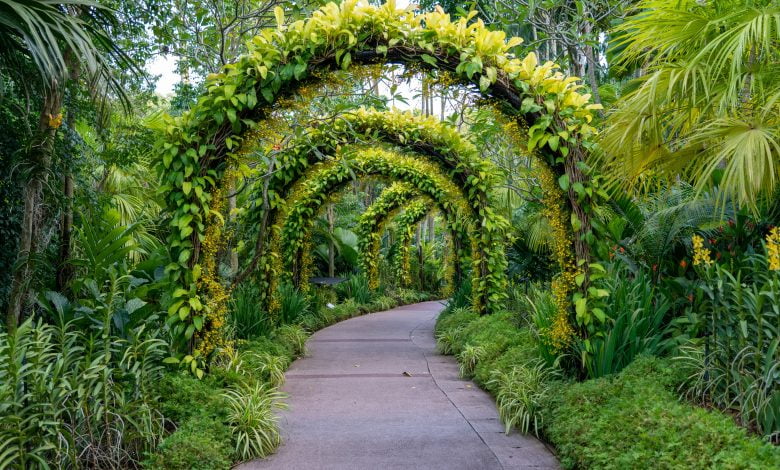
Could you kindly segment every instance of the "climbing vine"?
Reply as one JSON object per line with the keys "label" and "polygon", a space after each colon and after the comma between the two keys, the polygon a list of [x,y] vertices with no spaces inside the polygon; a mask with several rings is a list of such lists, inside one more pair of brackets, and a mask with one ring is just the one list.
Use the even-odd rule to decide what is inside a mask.
{"label": "climbing vine", "polygon": [[360,254],[359,260],[361,269],[367,276],[369,286],[373,291],[379,287],[379,252],[382,233],[390,214],[397,211],[409,201],[419,195],[412,184],[402,182],[396,182],[384,189],[379,196],[364,212],[358,219],[356,233],[358,237],[358,246]]}
{"label": "climbing vine", "polygon": [[[258,128],[260,122],[268,116],[270,107],[282,96],[293,94],[300,85],[315,80],[311,70],[348,68],[354,63],[396,62],[449,73],[455,82],[474,85],[483,93],[502,102],[512,115],[529,125],[528,150],[538,150],[558,176],[566,174],[570,184],[579,183],[588,190],[588,177],[579,164],[584,160],[586,142],[595,131],[590,125],[592,105],[587,94],[579,94],[575,77],[565,77],[552,62],[539,64],[534,53],[523,59],[512,56],[511,49],[522,42],[519,38],[506,39],[502,32],[490,31],[481,20],[474,20],[475,12],[454,21],[441,10],[418,15],[410,9],[397,10],[393,2],[378,6],[347,0],[339,5],[329,3],[313,13],[309,19],[285,25],[281,8],[276,8],[277,28],[265,30],[251,41],[248,53],[206,79],[206,91],[188,113],[168,120],[160,151],[161,192],[165,197],[170,215],[170,233],[168,240],[172,261],[166,268],[173,286],[169,321],[178,335],[183,335],[193,326],[200,331],[204,325],[195,325],[194,318],[203,315],[204,306],[201,298],[205,293],[199,286],[196,266],[202,263],[202,246],[212,202],[212,193],[221,180],[230,156],[241,148],[246,134]],[[570,188],[567,192],[569,206],[574,214],[572,247],[579,262],[589,262],[588,242],[593,236],[588,214],[591,196],[581,197]],[[494,252],[480,263],[502,262],[502,254]],[[483,201],[477,210],[489,212],[487,201]],[[503,294],[496,292],[488,301],[500,300]],[[493,235],[482,232],[483,242]],[[587,268],[582,286],[587,286]],[[481,279],[481,282],[493,282],[497,279]],[[485,194],[490,187],[483,183]]]}
{"label": "climbing vine", "polygon": [[408,287],[412,284],[410,261],[410,249],[411,241],[414,235],[414,227],[431,211],[431,205],[429,201],[424,198],[418,198],[409,204],[405,209],[403,213],[396,218],[396,224],[398,232],[398,250],[396,254],[395,265],[395,272],[403,287]]}
{"label": "climbing vine", "polygon": [[[274,256],[275,263],[269,278],[269,293],[275,292],[277,279],[288,280],[297,284],[302,283],[303,279],[294,277],[299,272],[296,266],[306,235],[311,227],[313,217],[330,194],[357,176],[377,176],[391,180],[401,180],[419,194],[427,196],[437,204],[447,216],[447,222],[454,232],[473,233],[476,223],[467,200],[458,187],[434,164],[426,160],[379,149],[360,149],[349,152],[347,148],[340,158],[314,164],[304,177],[294,186],[280,211],[273,228],[274,235],[270,249]],[[475,308],[482,309],[486,301],[496,291],[505,290],[502,272],[495,277],[500,282],[484,283],[484,290],[477,290],[473,296]],[[486,247],[476,242],[473,258],[478,258],[486,252]]]}
{"label": "climbing vine", "polygon": [[[358,245],[360,253],[360,265],[363,272],[367,274],[370,288],[375,289],[379,287],[379,252],[382,234],[387,223],[392,219],[394,214],[402,209],[409,202],[420,196],[419,192],[410,184],[403,182],[396,182],[383,190],[379,196],[366,210],[359,218],[356,231],[358,238]],[[458,233],[457,237],[468,241],[468,234]],[[469,258],[458,260],[465,264]],[[454,265],[449,267],[454,274]],[[454,258],[458,259],[458,254],[454,254]]]}

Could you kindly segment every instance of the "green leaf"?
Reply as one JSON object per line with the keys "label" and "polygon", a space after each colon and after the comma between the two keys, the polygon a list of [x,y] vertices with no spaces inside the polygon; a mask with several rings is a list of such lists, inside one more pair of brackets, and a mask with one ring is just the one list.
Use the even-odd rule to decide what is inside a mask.
{"label": "green leaf", "polygon": [[351,60],[352,60],[350,52],[346,52],[348,53],[345,53],[341,60],[341,66],[342,70],[346,70],[351,64]]}
{"label": "green leaf", "polygon": [[594,308],[593,307],[592,312],[597,319],[602,323],[605,322],[606,318],[606,314],[605,313],[602,309],[598,308]]}
{"label": "green leaf", "polygon": [[579,231],[582,227],[582,223],[575,213],[573,212],[572,211],[570,219],[572,228],[575,232]]}
{"label": "green leaf", "polygon": [[568,174],[562,174],[558,179],[558,183],[560,187],[563,191],[568,191],[569,187],[569,178]]}
{"label": "green leaf", "polygon": [[479,84],[480,90],[484,92],[490,88],[491,82],[489,78],[485,75],[480,76]]}
{"label": "green leaf", "polygon": [[421,54],[421,59],[425,62],[435,67],[437,66],[437,59],[434,57],[428,54]]}

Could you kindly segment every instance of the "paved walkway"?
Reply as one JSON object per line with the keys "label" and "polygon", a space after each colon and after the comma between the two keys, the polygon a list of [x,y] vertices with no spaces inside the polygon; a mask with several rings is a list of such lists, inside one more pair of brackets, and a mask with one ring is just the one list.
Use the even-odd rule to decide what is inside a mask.
{"label": "paved walkway", "polygon": [[426,302],[350,319],[317,332],[309,341],[309,357],[295,361],[288,372],[285,390],[289,395],[290,410],[284,412],[280,420],[284,442],[274,456],[242,465],[240,469],[367,469],[491,469],[558,468],[557,460],[542,443],[535,439],[515,432],[505,436],[492,398],[470,381],[459,378],[455,359],[436,353],[433,327],[442,306],[439,302]]}

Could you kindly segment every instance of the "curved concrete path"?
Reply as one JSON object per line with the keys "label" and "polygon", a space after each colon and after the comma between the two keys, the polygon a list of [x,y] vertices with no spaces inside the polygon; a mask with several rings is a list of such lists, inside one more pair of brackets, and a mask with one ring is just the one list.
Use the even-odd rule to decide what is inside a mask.
{"label": "curved concrete path", "polygon": [[283,469],[298,470],[321,469],[497,469],[558,468],[557,460],[539,440],[515,432],[505,436],[492,398],[470,381],[459,378],[457,365],[454,358],[437,354],[433,332],[436,318],[444,306],[439,302],[426,302],[350,319],[319,331],[309,341],[309,356],[294,362],[288,372],[285,390],[289,395],[289,410],[282,413],[281,424],[284,442],[275,455],[241,465],[241,469]]}

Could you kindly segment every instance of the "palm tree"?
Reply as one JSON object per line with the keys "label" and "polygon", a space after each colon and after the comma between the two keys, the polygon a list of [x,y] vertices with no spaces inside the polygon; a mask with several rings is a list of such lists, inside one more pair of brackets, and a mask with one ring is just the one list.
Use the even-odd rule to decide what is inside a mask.
{"label": "palm tree", "polygon": [[[25,85],[40,83],[42,99],[38,122],[37,131],[30,144],[26,162],[28,168],[27,179],[23,192],[24,207],[17,261],[8,302],[7,323],[12,330],[19,322],[28,282],[34,271],[34,261],[39,250],[38,241],[43,229],[42,213],[43,189],[47,184],[51,163],[54,139],[63,120],[62,105],[66,82],[85,78],[94,97],[106,97],[113,91],[121,99],[126,102],[120,83],[115,79],[112,70],[132,67],[132,62],[112,40],[108,30],[116,21],[111,10],[87,0],[0,0],[0,73],[14,75],[17,64],[30,59],[36,66],[39,77],[20,77],[19,81]],[[72,216],[63,218],[63,240],[69,245],[70,228],[67,222]],[[72,197],[72,182],[66,174],[64,180],[65,198]]]}
{"label": "palm tree", "polygon": [[772,194],[780,176],[780,6],[776,0],[643,0],[637,6],[637,13],[616,29],[613,45],[618,52],[619,65],[647,72],[632,84],[609,117],[601,142],[604,152],[600,162],[606,171],[628,185],[660,179],[687,178],[701,193],[718,175],[723,197],[757,211],[758,199]]}

